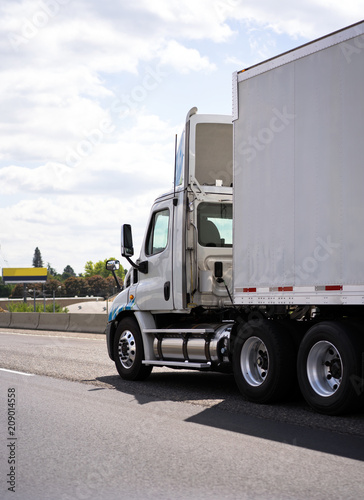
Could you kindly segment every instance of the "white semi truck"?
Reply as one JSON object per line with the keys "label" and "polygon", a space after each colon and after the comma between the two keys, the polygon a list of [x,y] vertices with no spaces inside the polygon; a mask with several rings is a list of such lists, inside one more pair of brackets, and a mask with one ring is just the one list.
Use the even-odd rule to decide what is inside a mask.
{"label": "white semi truck", "polygon": [[[132,266],[126,276],[124,287],[113,302],[106,331],[108,352],[122,378],[130,380],[144,379],[151,373],[153,366],[233,372],[236,383],[245,398],[256,403],[269,403],[291,397],[298,385],[305,400],[317,411],[328,414],[338,414],[364,407],[364,21],[235,74],[233,78],[233,116],[201,115],[195,107],[189,111],[176,155],[174,189],[156,199],[152,208],[139,258],[134,263],[131,226],[122,225],[122,254]],[[106,266],[113,271],[119,263],[111,260]]]}

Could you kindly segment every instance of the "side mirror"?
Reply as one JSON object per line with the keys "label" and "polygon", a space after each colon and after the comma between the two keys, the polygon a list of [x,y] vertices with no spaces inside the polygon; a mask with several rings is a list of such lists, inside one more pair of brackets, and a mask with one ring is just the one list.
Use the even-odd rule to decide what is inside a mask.
{"label": "side mirror", "polygon": [[118,291],[120,291],[123,289],[122,288],[119,282],[117,275],[115,274],[115,270],[118,270],[120,264],[118,260],[109,260],[106,262],[106,266],[105,266],[107,270],[112,272]]}
{"label": "side mirror", "polygon": [[121,253],[123,257],[125,257],[132,266],[134,268],[144,274],[148,274],[148,261],[141,262],[137,264],[132,261],[131,258],[134,254],[133,242],[131,225],[127,224],[123,224],[121,230]]}
{"label": "side mirror", "polygon": [[108,260],[106,263],[106,269],[109,271],[113,271],[118,270],[120,266],[120,262],[117,260]]}
{"label": "side mirror", "polygon": [[132,257],[134,254],[133,242],[131,225],[127,224],[124,224],[121,229],[121,255],[124,257]]}

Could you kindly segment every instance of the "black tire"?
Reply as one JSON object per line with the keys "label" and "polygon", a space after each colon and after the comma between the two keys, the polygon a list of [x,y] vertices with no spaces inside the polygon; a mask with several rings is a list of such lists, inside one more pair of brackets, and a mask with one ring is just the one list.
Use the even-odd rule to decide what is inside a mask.
{"label": "black tire", "polygon": [[284,399],[288,399],[293,395],[296,384],[296,353],[291,336],[282,325],[263,319],[248,322],[239,328],[234,344],[233,357],[233,369],[235,380],[243,396],[250,401],[258,403],[269,403]]}
{"label": "black tire", "polygon": [[135,319],[128,317],[121,320],[117,328],[114,340],[114,357],[116,367],[121,377],[126,380],[144,380],[149,376],[152,370],[152,366],[142,364],[142,360],[144,360],[144,351],[142,338],[139,326]]}
{"label": "black tire", "polygon": [[338,415],[358,408],[363,405],[364,386],[362,361],[364,358],[362,337],[357,333],[352,325],[333,321],[326,321],[314,325],[306,334],[299,348],[297,363],[298,382],[302,394],[307,403],[318,412],[330,415]]}

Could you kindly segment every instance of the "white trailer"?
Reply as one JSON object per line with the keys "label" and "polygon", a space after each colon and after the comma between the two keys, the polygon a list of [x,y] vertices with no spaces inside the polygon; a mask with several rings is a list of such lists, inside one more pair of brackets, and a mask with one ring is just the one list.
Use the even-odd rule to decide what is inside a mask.
{"label": "white trailer", "polygon": [[[139,259],[134,264],[131,231],[129,224],[122,227],[122,254],[133,265],[125,280],[125,287],[114,301],[107,328],[108,354],[124,379],[141,379],[147,377],[154,366],[190,369],[233,371],[237,385],[246,399],[264,404],[290,397],[298,384],[305,399],[315,410],[329,414],[338,414],[362,407],[364,402],[364,198],[364,91],[364,21],[233,75],[233,116],[199,115],[195,107],[189,112],[176,157],[174,190],[157,199],[152,209]],[[118,264],[110,261],[107,268],[112,269]]]}

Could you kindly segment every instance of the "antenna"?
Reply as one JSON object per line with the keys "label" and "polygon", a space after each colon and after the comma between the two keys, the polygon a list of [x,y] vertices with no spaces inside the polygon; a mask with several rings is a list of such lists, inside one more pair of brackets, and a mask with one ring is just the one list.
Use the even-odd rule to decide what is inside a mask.
{"label": "antenna", "polygon": [[175,197],[176,187],[176,175],[177,157],[177,133],[175,136],[175,153],[174,170],[174,195]]}

